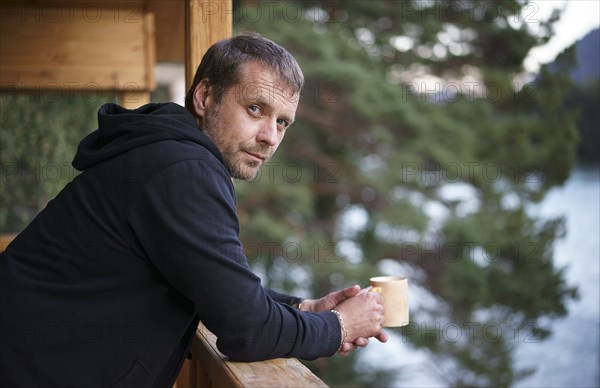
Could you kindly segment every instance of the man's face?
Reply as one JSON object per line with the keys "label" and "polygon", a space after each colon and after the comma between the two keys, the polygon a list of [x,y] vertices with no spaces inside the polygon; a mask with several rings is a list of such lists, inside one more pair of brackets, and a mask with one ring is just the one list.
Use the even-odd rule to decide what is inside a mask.
{"label": "man's face", "polygon": [[[267,67],[257,62],[248,62],[240,66],[239,73],[240,82],[224,92],[221,102],[217,104],[214,98],[212,87],[200,84],[196,90],[195,99],[196,111],[201,119],[202,129],[217,146],[224,158],[231,177],[244,180],[250,180],[254,178],[263,164],[271,157],[281,142],[287,128],[294,120],[298,102],[298,95],[293,95],[276,74]],[[197,104],[203,97],[201,87],[207,90],[203,109],[198,109]]]}

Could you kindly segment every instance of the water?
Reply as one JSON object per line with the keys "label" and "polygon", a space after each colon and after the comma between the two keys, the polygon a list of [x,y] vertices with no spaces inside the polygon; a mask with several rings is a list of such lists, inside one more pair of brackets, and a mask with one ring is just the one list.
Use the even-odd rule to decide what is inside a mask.
{"label": "water", "polygon": [[567,267],[566,278],[569,284],[579,286],[580,300],[568,302],[568,316],[553,323],[553,337],[536,344],[524,344],[517,349],[516,357],[519,366],[537,366],[537,372],[517,385],[519,387],[600,387],[599,357],[600,304],[600,169],[576,169],[563,187],[554,190],[549,193],[538,210],[543,216],[566,216],[567,234],[566,238],[556,243],[554,253],[555,264],[559,267]]}
{"label": "water", "polygon": [[[552,336],[538,343],[521,342],[515,352],[516,368],[536,367],[536,373],[518,382],[517,387],[600,387],[600,339],[600,169],[576,169],[563,187],[557,188],[548,193],[542,204],[531,209],[533,213],[548,217],[565,216],[568,235],[555,243],[554,255],[555,265],[560,268],[566,267],[566,283],[579,287],[580,298],[567,304],[568,316],[552,321]],[[397,372],[399,377],[393,386],[402,387],[443,387],[451,384],[441,379],[444,374],[427,353],[413,349],[398,336],[392,336],[387,344],[383,345],[373,340],[364,353],[364,359],[368,364],[387,367]]]}

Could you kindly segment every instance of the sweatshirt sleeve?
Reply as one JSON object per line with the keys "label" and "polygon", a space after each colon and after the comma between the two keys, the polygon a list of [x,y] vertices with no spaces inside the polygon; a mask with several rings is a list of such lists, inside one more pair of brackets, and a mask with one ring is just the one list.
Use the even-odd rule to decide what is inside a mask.
{"label": "sweatshirt sleeve", "polygon": [[280,357],[294,357],[309,359],[333,355],[339,347],[341,339],[338,319],[332,312],[312,313],[301,312],[288,305],[276,302],[260,284],[260,279],[253,273],[248,265],[238,236],[239,228],[235,205],[234,189],[224,167],[219,162],[211,160],[185,160],[166,167],[147,182],[131,206],[128,217],[128,224],[140,254],[147,257],[172,286],[193,302],[200,319],[216,336],[219,350],[234,360],[255,361]]}
{"label": "sweatshirt sleeve", "polygon": [[276,291],[269,288],[265,288],[266,293],[275,301],[281,303],[283,303],[289,305],[293,305],[302,302],[302,298],[281,293]]}

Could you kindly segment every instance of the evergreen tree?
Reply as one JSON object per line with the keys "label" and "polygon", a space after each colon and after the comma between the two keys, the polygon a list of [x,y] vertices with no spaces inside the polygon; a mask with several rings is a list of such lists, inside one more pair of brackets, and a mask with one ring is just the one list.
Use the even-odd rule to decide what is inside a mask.
{"label": "evergreen tree", "polygon": [[[412,309],[410,326],[393,330],[421,348],[428,349],[449,385],[510,385],[532,371],[515,369],[512,350],[526,338],[539,340],[550,334],[539,318],[565,315],[565,300],[576,297],[576,289],[564,283],[564,273],[553,266],[552,243],[564,233],[562,220],[541,220],[525,211],[529,205],[541,200],[550,188],[564,183],[572,167],[577,139],[574,114],[562,108],[570,61],[567,55],[559,72],[542,71],[536,83],[519,82],[523,60],[530,49],[550,39],[557,13],[546,21],[535,22],[532,5],[519,1],[354,1],[268,2],[235,2],[234,26],[238,31],[255,30],[280,43],[297,56],[307,81],[295,124],[289,130],[277,156],[254,182],[237,184],[243,238],[251,261],[269,285],[316,296],[352,283],[367,284],[369,276],[394,269],[411,275],[411,287],[422,287],[439,303],[434,310]],[[384,369],[375,374],[349,368],[356,358],[326,359],[308,364],[330,384],[344,386],[385,385],[391,377]],[[459,328],[463,338],[448,337],[448,328]]]}
{"label": "evergreen tree", "polygon": [[[449,386],[510,386],[531,371],[515,369],[512,350],[524,341],[541,340],[550,333],[540,318],[563,316],[567,299],[577,297],[576,289],[565,283],[563,270],[553,265],[552,244],[565,233],[562,219],[540,219],[526,211],[530,204],[540,201],[549,189],[565,182],[573,165],[577,136],[574,112],[564,102],[574,55],[567,50],[552,73],[543,67],[535,82],[520,82],[523,60],[531,48],[549,40],[559,14],[538,22],[535,4],[516,0],[479,1],[249,1],[234,0],[234,29],[258,31],[287,47],[301,63],[307,82],[296,120],[276,156],[253,182],[237,182],[239,213],[247,258],[265,280],[265,285],[313,297],[355,283],[366,285],[371,275],[397,271],[410,275],[411,288],[424,290],[437,303],[435,308],[412,308],[410,326],[389,331],[428,351]],[[18,230],[73,176],[68,167],[76,142],[89,130],[98,101],[85,108],[76,102],[36,102],[36,114],[31,114],[32,102],[4,95],[0,102],[2,171],[0,228],[4,233]],[[328,384],[343,386],[388,386],[395,378],[389,370],[361,368],[360,351],[348,358],[335,357],[308,363]],[[45,117],[57,117],[55,125]]]}

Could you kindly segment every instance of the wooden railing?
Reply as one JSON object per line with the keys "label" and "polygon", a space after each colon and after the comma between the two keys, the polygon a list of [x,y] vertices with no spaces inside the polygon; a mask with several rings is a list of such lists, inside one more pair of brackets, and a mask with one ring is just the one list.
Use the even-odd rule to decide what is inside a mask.
{"label": "wooden railing", "polygon": [[10,242],[16,237],[16,233],[10,233],[8,234],[0,234],[0,252],[4,251]]}
{"label": "wooden railing", "polygon": [[[197,329],[191,348],[192,359],[186,360],[173,388],[196,388],[241,387],[327,387],[327,385],[296,359],[275,359],[266,361],[246,363],[229,361],[227,357],[218,351],[216,344],[216,336],[200,323]],[[0,252],[4,250],[16,235],[12,234],[0,234]]]}
{"label": "wooden railing", "polygon": [[200,323],[191,349],[192,359],[187,360],[175,384],[175,388],[224,387],[327,387],[327,385],[296,359],[276,359],[258,362],[237,362],[229,361],[226,356],[219,352],[216,346],[216,336]]}

